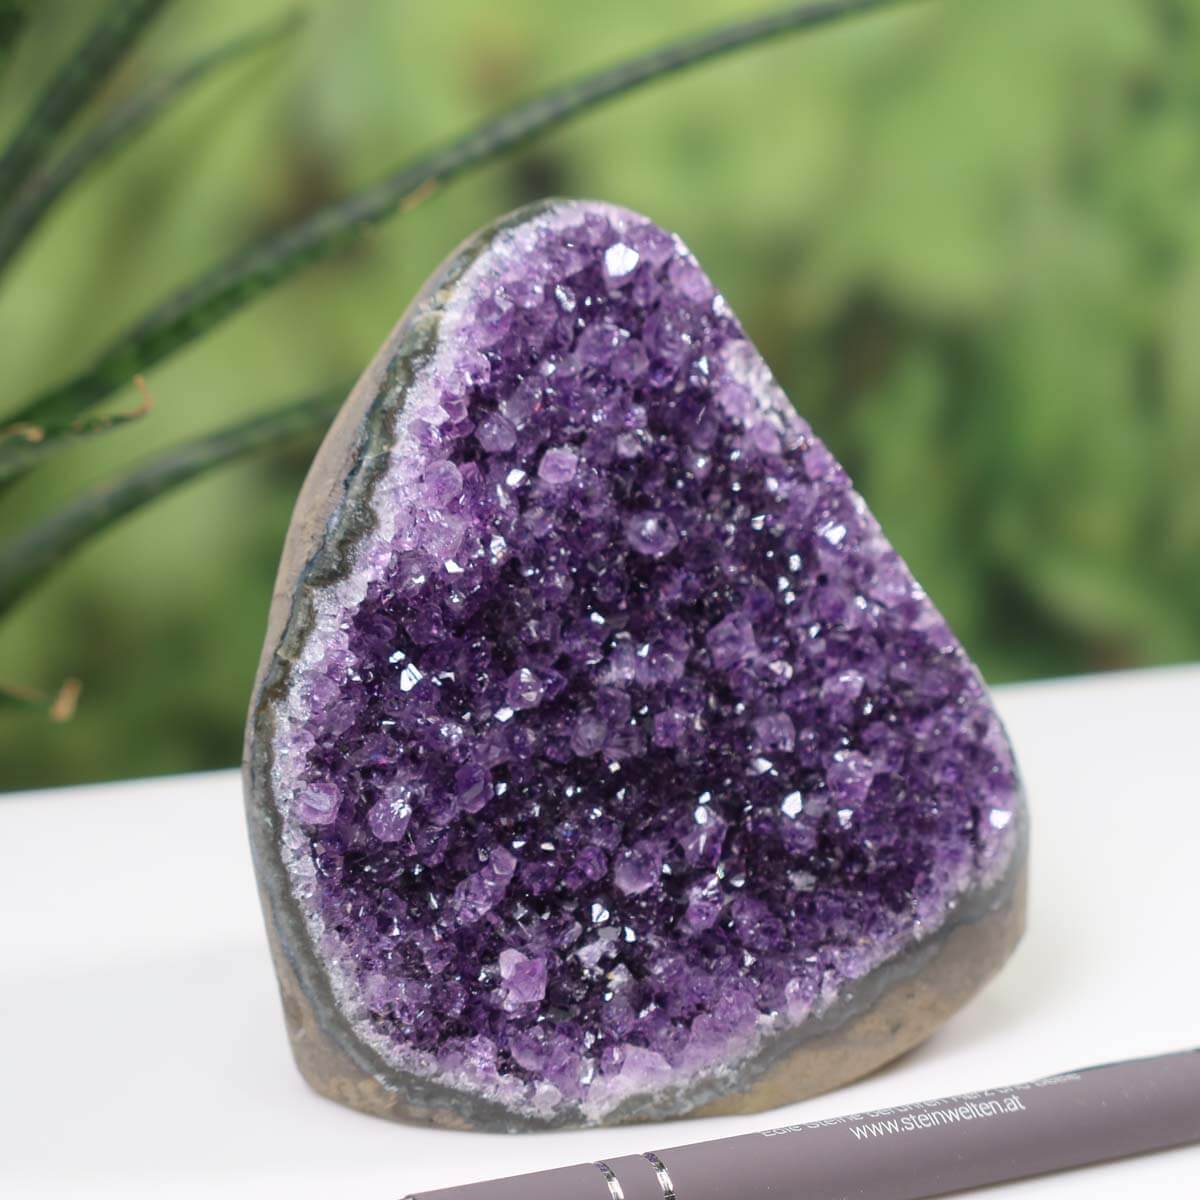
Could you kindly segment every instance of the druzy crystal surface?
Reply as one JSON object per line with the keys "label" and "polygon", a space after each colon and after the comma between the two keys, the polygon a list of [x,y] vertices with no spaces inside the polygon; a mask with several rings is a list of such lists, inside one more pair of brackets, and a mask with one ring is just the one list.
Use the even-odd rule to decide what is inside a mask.
{"label": "druzy crystal surface", "polygon": [[633,1095],[683,1088],[737,1066],[770,1037],[819,1017],[878,966],[941,928],[964,894],[1000,878],[1016,850],[1019,797],[1010,750],[974,668],[828,451],[789,404],[722,298],[679,240],[642,218],[606,205],[564,203],[500,233],[453,285],[433,344],[408,383],[351,572],[317,591],[314,624],[280,707],[271,754],[284,864],[342,1011],[364,1041],[396,1067],[527,1114],[568,1107],[600,1120]]}

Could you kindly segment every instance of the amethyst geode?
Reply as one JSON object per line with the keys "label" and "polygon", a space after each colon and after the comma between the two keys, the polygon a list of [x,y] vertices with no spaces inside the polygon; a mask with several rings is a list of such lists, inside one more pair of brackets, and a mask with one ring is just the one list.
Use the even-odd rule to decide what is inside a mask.
{"label": "amethyst geode", "polygon": [[395,1117],[482,1128],[551,1126],[756,1108],[812,1093],[871,1069],[924,1037],[1001,963],[1020,932],[1025,816],[1011,751],[976,671],[826,448],[792,409],[726,304],[680,241],[639,216],[601,203],[555,202],[520,211],[473,239],[431,280],[355,389],[314,464],[290,531],[247,735],[247,788],[253,847],[296,1056],[313,1086],[351,1105]]}

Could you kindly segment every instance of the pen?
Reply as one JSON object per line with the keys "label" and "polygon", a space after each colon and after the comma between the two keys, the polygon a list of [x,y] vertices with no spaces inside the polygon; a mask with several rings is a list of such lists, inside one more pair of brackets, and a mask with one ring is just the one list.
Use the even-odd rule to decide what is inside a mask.
{"label": "pen", "polygon": [[1033,1081],[645,1153],[410,1195],[406,1200],[732,1200],[748,1196],[785,1200],[912,1200],[1200,1141],[1200,1047],[1190,1050],[1088,1068]]}

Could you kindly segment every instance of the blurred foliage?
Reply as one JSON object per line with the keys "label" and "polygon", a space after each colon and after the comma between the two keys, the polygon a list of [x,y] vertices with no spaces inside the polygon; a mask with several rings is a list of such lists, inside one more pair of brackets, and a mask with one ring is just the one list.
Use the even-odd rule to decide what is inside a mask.
{"label": "blurred foliage", "polygon": [[[1188,0],[939,0],[927,5],[752,49],[618,101],[457,182],[304,274],[148,374],[154,411],[66,450],[4,496],[4,534],[105,495],[103,482],[152,451],[188,440],[203,455],[211,430],[253,421],[283,397],[315,394],[360,369],[428,273],[464,235],[505,209],[548,193],[596,196],[634,206],[682,233],[719,284],[798,405],[848,466],[883,524],[993,681],[1180,659],[1200,655],[1200,78],[1200,9]],[[690,32],[759,12],[762,0],[551,6],[526,0],[436,6],[344,0],[311,4],[304,28],[197,85],[128,152],[88,174],[42,225],[0,286],[0,348],[6,409],[87,368],[112,339],[151,305],[241,244],[298,219],[526,96]],[[0,686],[54,698],[67,677],[84,681],[74,720],[55,724],[42,706],[0,708],[0,786],[18,787],[232,764],[279,547],[312,441],[202,479],[99,536],[0,624]],[[169,5],[103,91],[118,106],[215,43],[247,31],[244,4]],[[15,52],[0,53],[0,138],[7,140],[53,68],[102,8],[89,0],[44,0]],[[279,21],[290,5],[259,0],[252,21]],[[125,414],[138,402],[126,389],[107,408]]]}

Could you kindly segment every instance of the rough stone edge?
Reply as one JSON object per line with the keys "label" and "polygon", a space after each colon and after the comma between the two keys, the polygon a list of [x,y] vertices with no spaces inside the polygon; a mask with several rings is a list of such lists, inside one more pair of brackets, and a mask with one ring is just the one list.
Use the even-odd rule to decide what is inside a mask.
{"label": "rough stone edge", "polygon": [[939,931],[879,966],[820,1017],[768,1037],[753,1055],[677,1090],[631,1097],[600,1122],[590,1121],[575,1104],[546,1119],[514,1112],[506,1106],[394,1068],[357,1036],[337,1005],[326,970],[319,960],[279,853],[280,819],[271,784],[273,702],[285,694],[290,670],[312,626],[312,591],[340,575],[369,524],[367,499],[387,462],[392,421],[404,402],[408,385],[435,348],[443,302],[455,284],[497,235],[569,202],[550,200],[519,209],[471,237],[447,258],[406,311],[355,385],[324,438],[299,494],[280,562],[250,706],[243,757],[243,781],[252,855],[291,1046],[300,1072],[317,1093],[374,1116],[442,1127],[510,1132],[757,1111],[812,1096],[866,1074],[924,1040],[983,985],[1007,959],[1024,929],[1026,812],[1020,807],[1021,843],[1004,877],[987,891],[967,893]]}
{"label": "rough stone edge", "polygon": [[[325,1030],[291,970],[284,962],[278,976],[289,1036],[299,1070],[316,1093],[368,1114],[391,1120],[453,1129],[516,1132],[759,1112],[816,1096],[869,1074],[923,1042],[979,991],[1007,960],[1024,931],[1026,872],[1024,866],[1006,886],[1007,899],[976,920],[959,922],[876,969],[860,983],[859,991],[818,1018],[770,1039],[756,1055],[685,1090],[632,1098],[600,1122],[585,1122],[576,1111],[539,1121],[493,1104],[485,1125],[473,1109],[486,1103],[446,1088],[409,1089],[395,1070],[383,1079],[363,1072]],[[749,1075],[755,1082],[738,1086]]]}
{"label": "rough stone edge", "polygon": [[1025,930],[1027,871],[1023,857],[998,890],[1007,896],[984,915],[946,925],[927,943],[918,943],[872,972],[855,993],[817,1020],[783,1034],[765,1048],[757,1062],[759,1073],[752,1086],[700,1104],[688,1115],[703,1116],[756,1112],[801,1100],[829,1091],[870,1073],[923,1042],[966,1004],[1007,961]]}
{"label": "rough stone edge", "polygon": [[[450,290],[497,235],[556,206],[553,201],[523,207],[472,236],[446,259],[407,308],[344,402],[313,459],[293,512],[276,577],[263,646],[250,703],[243,754],[243,784],[251,851],[271,950],[290,1032],[298,1002],[306,1009],[305,1038],[292,1042],[301,1071],[317,1090],[323,1090],[305,1065],[313,1062],[314,1047],[335,1077],[356,1081],[350,1090],[401,1089],[425,1121],[467,1128],[509,1122],[512,1114],[499,1104],[460,1093],[395,1069],[356,1036],[339,1009],[326,971],[318,959],[279,852],[281,820],[273,792],[271,770],[275,702],[286,693],[291,669],[313,623],[312,592],[344,572],[369,524],[367,498],[387,464],[392,422],[403,406],[409,382],[435,348],[441,312]],[[454,1119],[466,1101],[471,1115]],[[319,997],[320,1013],[311,1005],[310,997]],[[396,1080],[385,1087],[378,1078]]]}

